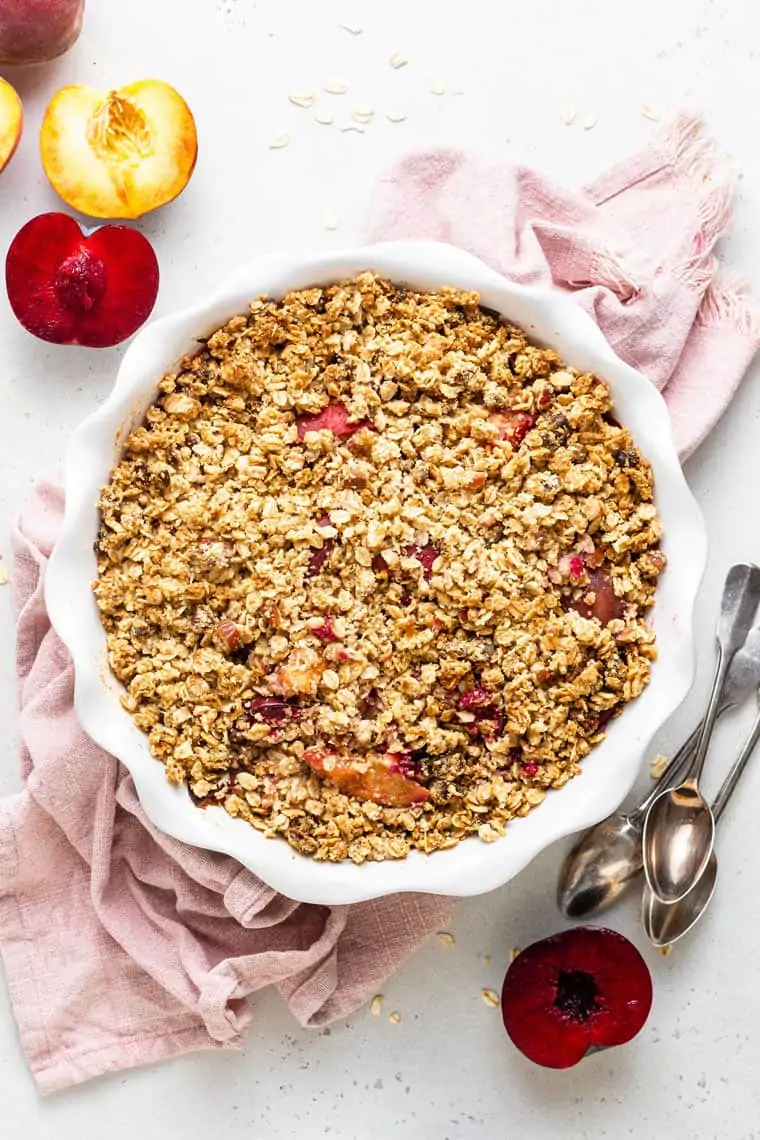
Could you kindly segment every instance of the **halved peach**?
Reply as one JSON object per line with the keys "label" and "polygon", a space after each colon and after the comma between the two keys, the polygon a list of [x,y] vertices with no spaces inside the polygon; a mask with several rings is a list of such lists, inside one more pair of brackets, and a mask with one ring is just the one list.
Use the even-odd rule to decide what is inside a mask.
{"label": "halved peach", "polygon": [[60,88],[48,106],[42,124],[40,138],[42,162],[47,175],[58,194],[72,207],[91,217],[135,219],[171,201],[181,193],[191,176],[197,159],[197,133],[191,110],[176,90],[160,80],[147,80],[104,92],[82,84]]}
{"label": "halved peach", "polygon": [[20,99],[14,88],[5,80],[0,77],[0,172],[7,165],[15,151],[21,136],[23,127],[23,111]]}

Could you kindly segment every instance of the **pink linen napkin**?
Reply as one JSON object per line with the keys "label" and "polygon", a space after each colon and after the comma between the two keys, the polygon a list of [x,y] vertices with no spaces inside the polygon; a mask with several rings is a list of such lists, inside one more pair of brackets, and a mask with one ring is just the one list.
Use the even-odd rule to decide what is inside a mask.
{"label": "pink linen napkin", "polygon": [[[0,948],[24,1050],[41,1092],[48,1093],[101,1074],[196,1049],[240,1047],[251,1021],[250,994],[275,983],[302,1025],[323,1025],[356,1009],[428,934],[445,921],[452,901],[431,896],[400,896],[351,907],[328,908],[292,903],[227,857],[195,850],[158,833],[145,819],[126,770],[85,736],[73,711],[73,668],[48,621],[43,598],[44,570],[63,515],[62,491],[44,483],[23,513],[15,538],[14,587],[18,618],[17,663],[20,682],[23,791],[0,804]],[[379,185],[373,212],[372,238],[429,237],[461,244],[515,280],[570,288],[599,323],[615,349],[665,391],[682,455],[692,451],[725,408],[759,342],[759,321],[737,285],[716,283],[711,249],[729,221],[731,178],[697,120],[682,114],[646,148],[581,192],[564,192],[530,170],[451,152],[420,153],[399,164]]]}
{"label": "pink linen napkin", "polygon": [[730,223],[734,175],[696,116],[683,111],[662,127],[645,150],[612,167],[589,186],[575,192],[555,185],[533,169],[447,150],[420,152],[394,166],[376,189],[369,234],[373,240],[427,239],[444,241],[468,250],[511,279],[529,285],[552,285],[573,292],[576,301],[596,320],[617,355],[645,374],[662,392],[670,410],[678,452],[685,459],[699,445],[725,410],[760,343],[760,311],[748,302],[743,283],[717,276],[713,247]]}

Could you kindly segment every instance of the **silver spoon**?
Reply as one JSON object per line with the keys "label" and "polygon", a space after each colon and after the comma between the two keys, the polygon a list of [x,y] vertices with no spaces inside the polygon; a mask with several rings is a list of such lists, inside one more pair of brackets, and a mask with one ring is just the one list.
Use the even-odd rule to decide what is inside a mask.
{"label": "silver spoon", "polygon": [[[642,843],[643,824],[648,809],[661,791],[672,784],[691,755],[702,727],[701,722],[674,756],[649,794],[633,810],[615,812],[586,832],[573,847],[567,856],[560,874],[557,893],[558,906],[564,916],[571,919],[585,918],[610,906],[639,874],[643,866]],[[732,661],[718,715],[739,704],[748,693],[760,686],[760,624],[751,630],[744,645]]]}
{"label": "silver spoon", "polygon": [[681,783],[660,793],[655,799],[645,818],[643,838],[644,870],[650,890],[663,902],[675,903],[689,891],[705,870],[714,844],[715,824],[711,809],[699,791],[699,781],[731,661],[745,640],[760,599],[760,568],[741,564],[731,568],[725,581],[717,630],[718,658],[707,710],[693,756]]}
{"label": "silver spoon", "polygon": [[[686,895],[674,904],[662,903],[645,884],[642,907],[644,927],[651,942],[658,947],[669,945],[678,940],[691,930],[709,905],[716,887],[718,865],[716,852],[713,848],[705,871]],[[712,804],[712,813],[717,824],[760,738],[760,714],[758,714],[748,738]]]}

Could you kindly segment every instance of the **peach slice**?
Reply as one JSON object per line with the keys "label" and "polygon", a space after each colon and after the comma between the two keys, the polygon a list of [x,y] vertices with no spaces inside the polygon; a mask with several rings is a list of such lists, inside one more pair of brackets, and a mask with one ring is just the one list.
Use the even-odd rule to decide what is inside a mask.
{"label": "peach slice", "polygon": [[305,763],[320,776],[328,780],[346,795],[364,801],[371,801],[390,807],[405,807],[424,802],[430,798],[429,790],[406,775],[397,753],[360,760],[316,745],[305,750],[303,758]]}
{"label": "peach slice", "polygon": [[48,106],[41,126],[40,143],[43,166],[55,190],[72,207],[91,217],[136,219],[178,197],[191,177],[197,159],[197,134],[192,112],[176,90],[160,80],[145,80],[108,92],[81,85],[60,88]]}
{"label": "peach slice", "polygon": [[0,172],[7,165],[15,151],[21,136],[23,127],[23,111],[21,102],[14,88],[0,76]]}

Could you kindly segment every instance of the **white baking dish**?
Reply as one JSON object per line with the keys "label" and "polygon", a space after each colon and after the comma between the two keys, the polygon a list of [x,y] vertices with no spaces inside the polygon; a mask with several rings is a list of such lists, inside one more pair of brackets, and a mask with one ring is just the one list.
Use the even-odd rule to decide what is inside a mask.
{"label": "white baking dish", "polygon": [[[592,825],[618,806],[631,787],[653,734],[682,701],[692,683],[694,664],[692,613],[706,558],[706,536],[701,514],[685,482],[675,450],[665,404],[650,382],[615,356],[593,321],[565,293],[514,285],[462,250],[438,243],[390,243],[330,254],[286,253],[255,260],[195,306],[151,323],[136,336],[124,357],[111,396],[73,435],[66,460],[66,518],[48,569],[46,590],[51,622],[75,661],[77,714],[89,736],[128,767],[147,815],[163,832],[192,845],[229,854],[275,888],[295,899],[325,904],[345,904],[404,890],[469,895],[490,891],[516,875],[540,851],[564,835]],[[532,338],[556,349],[571,366],[596,373],[610,384],[617,417],[628,427],[654,470],[657,506],[663,525],[668,566],[661,579],[652,616],[660,650],[648,689],[609,725],[607,738],[583,763],[583,773],[528,815],[509,824],[505,837],[491,844],[470,837],[455,848],[426,855],[416,852],[399,862],[325,864],[296,854],[283,839],[269,839],[218,807],[198,809],[186,789],[169,784],[162,765],[151,756],[146,739],[120,704],[121,687],[108,667],[105,637],[91,588],[96,572],[97,501],[125,439],[157,395],[157,383],[195,343],[263,293],[278,298],[289,290],[338,281],[369,269],[423,291],[447,285],[479,291],[483,303],[524,327]]]}

